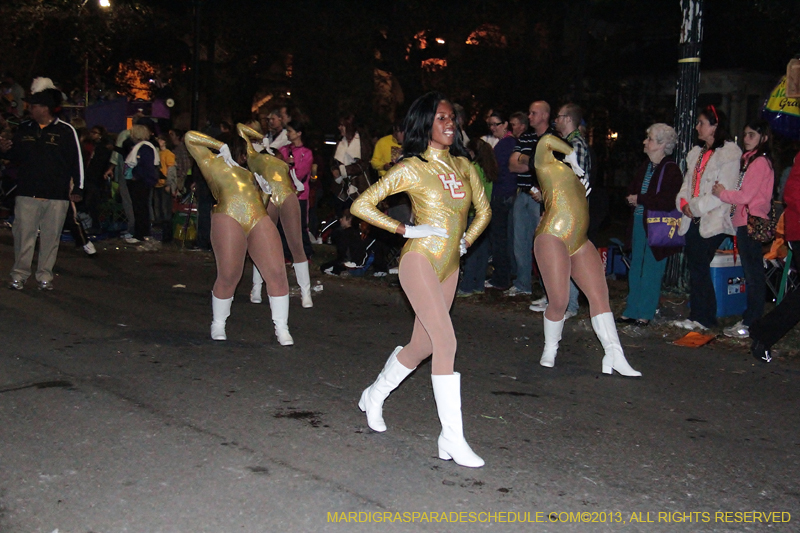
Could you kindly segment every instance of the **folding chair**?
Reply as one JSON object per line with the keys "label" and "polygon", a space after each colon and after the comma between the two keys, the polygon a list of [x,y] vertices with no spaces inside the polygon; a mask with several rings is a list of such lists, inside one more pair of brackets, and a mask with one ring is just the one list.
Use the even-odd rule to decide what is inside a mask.
{"label": "folding chair", "polygon": [[[620,239],[614,238],[610,238],[607,255],[606,272],[606,276],[610,275],[627,277],[628,273],[630,270],[630,254],[625,252],[623,243]],[[621,260],[622,265],[618,264],[617,257]]]}
{"label": "folding chair", "polygon": [[789,247],[788,255],[784,258],[764,259],[765,274],[767,287],[771,294],[771,298],[777,305],[781,302],[786,294],[795,290],[800,284],[800,277],[793,266],[792,261],[793,250]]}

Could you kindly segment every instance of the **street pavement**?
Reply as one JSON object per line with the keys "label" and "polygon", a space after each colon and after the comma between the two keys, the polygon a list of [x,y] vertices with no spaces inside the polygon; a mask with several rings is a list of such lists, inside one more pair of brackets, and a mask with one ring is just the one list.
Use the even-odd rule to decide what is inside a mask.
{"label": "street pavement", "polygon": [[[314,308],[302,309],[297,295],[291,298],[290,329],[296,345],[282,348],[274,338],[268,306],[249,303],[249,265],[237,291],[224,343],[209,340],[210,292],[215,275],[213,255],[166,247],[159,252],[140,252],[118,240],[100,241],[94,259],[62,243],[53,292],[38,291],[32,277],[23,291],[0,290],[0,533],[425,531],[650,532],[800,531],[800,361],[786,356],[768,365],[752,359],[745,343],[720,339],[694,350],[670,344],[682,333],[667,327],[628,329],[620,334],[629,362],[645,375],[639,379],[601,374],[602,347],[592,332],[587,307],[567,322],[555,369],[537,365],[543,343],[541,315],[528,311],[526,299],[457,299],[452,314],[458,340],[456,368],[462,375],[464,427],[468,441],[487,466],[472,470],[438,458],[436,440],[440,429],[426,360],[383,405],[387,432],[373,433],[356,405],[361,391],[374,380],[393,348],[408,341],[414,317],[394,278],[337,278],[313,272]],[[10,230],[0,230],[0,273],[5,277],[14,260]]]}

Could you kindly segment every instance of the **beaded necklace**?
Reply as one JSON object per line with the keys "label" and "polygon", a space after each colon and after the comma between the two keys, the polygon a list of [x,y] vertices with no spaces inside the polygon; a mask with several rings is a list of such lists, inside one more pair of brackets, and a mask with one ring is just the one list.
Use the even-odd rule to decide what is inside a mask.
{"label": "beaded necklace", "polygon": [[706,160],[704,164],[703,162],[704,158],[709,149],[705,146],[701,149],[701,153],[700,153],[696,163],[693,178],[692,186],[693,196],[697,192],[698,182],[700,181],[708,163],[708,162],[713,154],[713,149],[711,150],[712,154]]}
{"label": "beaded necklace", "polygon": [[[743,182],[744,177],[751,163],[759,157],[763,156],[766,157],[766,152],[761,152],[763,153],[756,154],[749,158],[745,159],[746,154],[743,155],[741,160],[739,176],[737,185],[735,190],[740,190]],[[730,211],[730,217],[733,218],[737,205],[732,203]]]}

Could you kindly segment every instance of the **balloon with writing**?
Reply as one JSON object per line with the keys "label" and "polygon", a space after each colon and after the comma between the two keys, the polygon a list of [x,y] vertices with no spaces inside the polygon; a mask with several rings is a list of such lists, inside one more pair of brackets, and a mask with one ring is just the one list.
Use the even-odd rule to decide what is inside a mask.
{"label": "balloon with writing", "polygon": [[768,120],[773,131],[791,139],[800,139],[800,99],[796,98],[788,98],[786,88],[786,77],[784,76],[779,83],[773,90],[765,104],[762,113],[763,118]]}

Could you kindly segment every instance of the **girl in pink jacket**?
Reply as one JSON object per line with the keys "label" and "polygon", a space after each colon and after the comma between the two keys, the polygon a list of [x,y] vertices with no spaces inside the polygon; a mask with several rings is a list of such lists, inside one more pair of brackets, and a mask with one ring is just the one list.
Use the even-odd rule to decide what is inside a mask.
{"label": "girl in pink jacket", "polygon": [[747,226],[748,214],[768,219],[771,207],[774,179],[774,172],[770,155],[771,134],[768,123],[764,120],[757,119],[748,123],[744,129],[743,141],[744,153],[741,159],[738,186],[735,190],[727,190],[723,184],[717,182],[712,189],[712,194],[731,206],[732,223],[736,231],[736,243],[741,259],[747,285],[747,305],[740,322],[723,330],[725,336],[737,338],[749,338],[749,326],[764,314],[766,282],[763,264],[763,244],[749,236]]}

